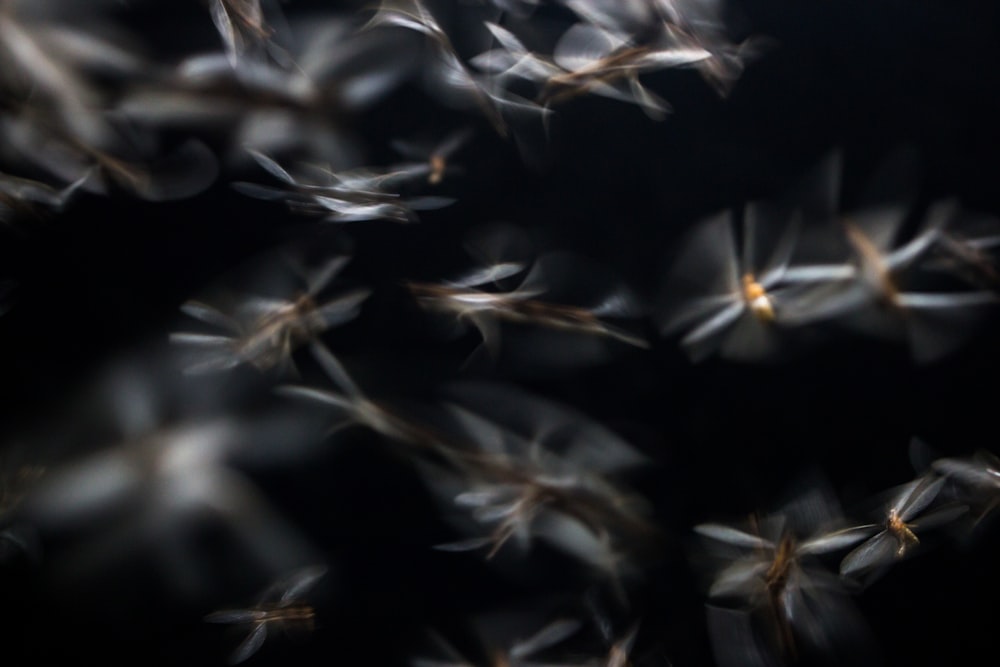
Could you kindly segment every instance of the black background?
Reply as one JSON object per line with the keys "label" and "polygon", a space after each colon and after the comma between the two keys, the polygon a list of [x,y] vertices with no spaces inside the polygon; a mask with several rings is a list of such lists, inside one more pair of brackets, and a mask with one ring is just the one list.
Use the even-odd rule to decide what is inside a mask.
{"label": "black background", "polygon": [[[442,187],[459,198],[452,207],[423,213],[415,226],[379,221],[338,225],[291,217],[281,206],[249,199],[232,190],[226,172],[210,190],[186,201],[153,203],[122,196],[83,196],[61,217],[3,237],[0,270],[19,283],[11,310],[0,319],[2,432],[10,443],[49,442],[82,431],[80,410],[104,369],[127,355],[142,358],[182,323],[178,305],[245,259],[286,243],[354,248],[345,279],[374,289],[360,316],[325,339],[347,363],[365,364],[384,391],[417,400],[431,397],[438,383],[454,378],[475,337],[448,342],[434,338],[400,286],[402,279],[439,279],[462,260],[461,235],[483,222],[506,221],[544,233],[555,247],[576,250],[612,268],[644,298],[654,301],[676,241],[696,220],[720,208],[782,192],[834,146],[843,148],[848,194],[896,147],[907,144],[919,155],[923,200],[956,195],[966,209],[997,215],[1000,8],[989,2],[746,2],[738,3],[738,33],[768,35],[774,42],[746,71],[727,100],[720,99],[693,71],[671,71],[650,76],[650,85],[675,107],[666,122],[650,121],[635,107],[595,98],[568,103],[553,116],[550,167],[534,171],[472,111],[447,109],[410,84],[352,121],[374,165],[392,160],[387,141],[429,126],[442,132],[470,121],[481,131],[461,155],[466,171]],[[691,527],[705,521],[737,521],[754,511],[777,508],[790,486],[819,471],[848,507],[914,477],[907,446],[918,435],[939,455],[964,455],[995,446],[996,323],[988,322],[959,353],[930,366],[915,366],[904,346],[845,336],[788,364],[753,367],[713,359],[694,366],[650,325],[651,350],[624,350],[606,362],[563,373],[501,378],[570,405],[617,431],[656,462],[633,482],[650,501],[665,536],[662,552],[635,589],[636,613],[644,616],[639,648],[678,665],[712,664],[703,611],[705,581],[692,556]],[[372,438],[358,436],[356,445],[294,466],[256,473],[255,481],[328,558],[332,572],[317,596],[321,628],[303,647],[269,643],[253,661],[295,664],[402,664],[420,651],[420,631],[428,626],[455,630],[465,615],[527,603],[543,589],[570,594],[574,580],[556,556],[538,555],[527,582],[511,583],[483,564],[429,550],[450,535],[418,477]],[[222,585],[197,605],[181,605],[143,561],[108,576],[66,585],[49,581],[45,567],[17,561],[2,575],[6,623],[1,647],[8,664],[58,664],[71,660],[123,660],[147,664],[221,664],[235,639],[199,619],[237,592]],[[947,541],[905,562],[856,599],[887,665],[993,664],[998,541],[988,522],[971,542]],[[167,15],[148,5],[134,26],[165,45],[212,38],[198,6]]]}

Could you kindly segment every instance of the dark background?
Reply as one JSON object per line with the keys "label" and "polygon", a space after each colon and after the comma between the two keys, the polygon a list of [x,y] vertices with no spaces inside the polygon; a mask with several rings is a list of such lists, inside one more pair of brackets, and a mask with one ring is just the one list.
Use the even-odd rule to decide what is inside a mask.
{"label": "dark background", "polygon": [[[186,201],[150,203],[123,196],[82,196],[62,217],[25,229],[1,231],[0,268],[18,283],[11,310],[0,319],[0,399],[5,407],[1,431],[11,445],[76,437],[82,408],[105,367],[129,354],[141,356],[184,322],[178,306],[245,259],[286,243],[355,249],[345,279],[374,289],[359,318],[325,338],[346,362],[363,363],[385,392],[419,400],[432,396],[438,384],[456,377],[475,336],[448,342],[435,337],[400,285],[402,279],[439,279],[462,261],[462,234],[482,223],[507,220],[603,263],[653,303],[677,240],[703,215],[747,200],[781,193],[834,146],[843,148],[847,197],[895,147],[910,146],[919,157],[921,201],[956,195],[967,210],[1000,215],[998,149],[1000,9],[988,2],[746,2],[736,4],[736,33],[767,35],[774,44],[750,64],[729,98],[723,101],[692,71],[670,71],[649,77],[650,85],[675,107],[662,124],[649,120],[635,107],[595,98],[567,103],[553,118],[550,167],[534,171],[472,111],[445,109],[411,84],[351,121],[376,165],[393,159],[387,141],[428,126],[443,132],[469,121],[480,131],[458,159],[466,170],[442,187],[459,198],[452,207],[423,213],[413,226],[380,221],[339,225],[292,217],[280,206],[248,199],[231,189],[226,172],[210,190]],[[904,346],[845,336],[788,363],[763,367],[713,360],[695,365],[648,323],[651,350],[623,349],[609,360],[565,372],[522,376],[497,369],[500,378],[574,407],[624,436],[656,462],[632,482],[649,500],[665,536],[662,552],[634,589],[635,613],[643,618],[638,650],[678,666],[712,664],[703,613],[705,582],[692,554],[691,527],[705,521],[730,522],[780,505],[788,489],[809,474],[822,474],[847,508],[915,476],[907,448],[916,435],[938,455],[967,455],[979,448],[994,449],[998,323],[989,320],[958,353],[930,366],[915,366]],[[317,595],[321,629],[302,647],[269,643],[253,661],[298,664],[402,664],[419,652],[422,627],[458,630],[467,615],[524,603],[543,591],[570,596],[579,580],[558,557],[544,552],[531,561],[526,581],[509,582],[485,564],[428,549],[451,535],[418,477],[373,438],[355,436],[359,446],[273,471],[255,471],[255,481],[328,558],[332,573]],[[6,664],[57,664],[70,660],[124,660],[147,664],[221,664],[236,639],[199,619],[216,605],[238,602],[236,585],[206,594],[204,606],[180,604],[144,562],[71,585],[51,582],[44,567],[16,559],[1,575],[8,619],[1,648]],[[946,540],[898,566],[856,600],[888,665],[993,664],[998,541],[995,527],[986,522],[972,541]],[[185,38],[187,9],[166,15],[149,6],[135,24],[166,45]]]}

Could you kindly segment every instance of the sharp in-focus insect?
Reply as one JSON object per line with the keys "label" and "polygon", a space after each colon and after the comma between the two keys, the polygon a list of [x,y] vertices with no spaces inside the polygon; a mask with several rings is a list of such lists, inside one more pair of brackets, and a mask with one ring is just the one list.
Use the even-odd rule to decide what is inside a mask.
{"label": "sharp in-focus insect", "polygon": [[268,632],[278,630],[288,633],[299,631],[311,632],[314,628],[316,612],[313,606],[304,601],[304,597],[326,573],[326,566],[310,566],[297,571],[280,580],[268,588],[251,608],[243,609],[232,609],[213,612],[205,617],[206,622],[250,626],[249,634],[231,655],[229,659],[230,664],[238,664],[252,656],[261,646],[267,637]]}
{"label": "sharp in-focus insect", "polygon": [[354,289],[328,301],[319,301],[319,296],[349,260],[348,256],[338,256],[305,275],[306,290],[290,298],[247,297],[240,302],[234,314],[227,314],[212,306],[199,301],[188,301],[181,309],[189,315],[225,330],[226,334],[173,333],[170,338],[172,342],[195,347],[204,353],[203,358],[187,369],[189,373],[226,370],[242,363],[249,363],[262,370],[276,368],[280,371],[294,372],[291,355],[300,345],[315,338],[330,328],[356,318],[361,304],[371,293],[366,289]]}
{"label": "sharp in-focus insect", "polygon": [[423,171],[423,166],[386,171],[360,170],[337,172],[321,169],[316,170],[318,176],[325,180],[326,184],[312,184],[298,180],[271,158],[255,150],[250,150],[251,156],[269,173],[285,184],[284,189],[250,183],[239,182],[234,184],[237,190],[250,196],[270,200],[283,200],[293,212],[323,216],[326,221],[339,222],[385,219],[403,223],[412,222],[416,219],[415,211],[440,208],[452,204],[452,198],[429,196],[421,197],[403,197],[386,189],[391,182],[408,181]]}
{"label": "sharp in-focus insect", "polygon": [[966,511],[967,507],[953,504],[945,505],[931,513],[920,516],[923,511],[934,501],[945,482],[945,477],[930,474],[918,478],[899,489],[886,508],[883,523],[869,526],[876,529],[881,528],[879,532],[845,556],[840,565],[840,574],[845,577],[855,578],[868,574],[874,574],[909,554],[920,542],[916,533],[951,522]]}

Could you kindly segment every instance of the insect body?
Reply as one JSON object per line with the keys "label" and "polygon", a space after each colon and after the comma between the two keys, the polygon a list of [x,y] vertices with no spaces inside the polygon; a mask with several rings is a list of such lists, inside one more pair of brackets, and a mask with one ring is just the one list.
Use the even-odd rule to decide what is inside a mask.
{"label": "insect body", "polygon": [[258,650],[266,638],[269,629],[274,630],[279,629],[287,634],[299,631],[312,632],[315,622],[315,608],[302,601],[303,597],[327,571],[324,566],[310,566],[297,571],[275,583],[262,594],[257,604],[248,609],[233,609],[214,612],[204,617],[207,622],[228,624],[251,625],[251,631],[230,657],[230,664],[237,664],[246,660]]}
{"label": "insect body", "polygon": [[201,301],[188,301],[180,309],[191,316],[224,329],[226,334],[175,333],[171,335],[171,341],[199,347],[207,353],[203,358],[187,369],[189,373],[229,369],[243,363],[249,363],[263,371],[271,369],[294,370],[290,357],[296,348],[318,336],[331,327],[347,322],[356,316],[361,303],[370,294],[368,289],[356,289],[321,304],[316,295],[325,288],[349,259],[345,257],[335,257],[306,279],[307,290],[289,298],[246,297],[231,315]]}
{"label": "insect body", "polygon": [[775,313],[774,306],[771,299],[763,285],[757,281],[756,277],[751,273],[745,273],[742,278],[743,294],[744,299],[753,314],[759,319],[766,322],[772,322],[775,318]]}
{"label": "insect body", "polygon": [[945,482],[945,477],[926,476],[917,479],[901,488],[886,510],[886,517],[880,531],[848,554],[841,563],[840,571],[843,576],[854,576],[884,567],[905,556],[920,543],[916,532],[949,522],[968,509],[963,505],[947,505],[928,513],[923,512],[935,499]]}

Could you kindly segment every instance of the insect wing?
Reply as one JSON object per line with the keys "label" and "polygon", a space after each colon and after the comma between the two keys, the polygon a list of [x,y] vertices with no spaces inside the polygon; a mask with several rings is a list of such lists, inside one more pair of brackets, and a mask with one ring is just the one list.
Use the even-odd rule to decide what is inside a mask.
{"label": "insect wing", "polygon": [[250,609],[241,609],[239,610],[223,610],[211,613],[205,616],[204,620],[211,623],[232,624],[241,624],[254,622],[259,620],[261,614],[258,610]]}
{"label": "insect wing", "polygon": [[840,564],[840,575],[849,577],[861,572],[889,563],[894,559],[897,549],[896,540],[889,532],[884,530],[879,533],[848,554]]}
{"label": "insect wing", "polygon": [[709,597],[713,598],[734,596],[743,597],[749,597],[759,592],[764,584],[763,576],[771,566],[771,562],[754,559],[736,562],[719,573],[709,589]]}
{"label": "insect wing", "polygon": [[362,398],[363,394],[341,363],[326,346],[314,340],[310,344],[310,349],[314,357],[333,382],[353,398]]}
{"label": "insect wing", "polygon": [[638,621],[631,627],[624,637],[619,641],[614,643],[610,649],[607,661],[607,667],[627,667],[629,664],[629,656],[635,643],[639,628]]}
{"label": "insect wing", "polygon": [[923,477],[906,486],[892,505],[903,522],[908,521],[918,514],[932,502],[946,481],[943,477],[930,478]]}
{"label": "insect wing", "polygon": [[432,154],[443,157],[449,157],[465,145],[473,137],[474,131],[470,126],[456,131],[445,138],[434,151]]}
{"label": "insect wing", "polygon": [[234,68],[239,65],[239,54],[243,50],[242,41],[239,37],[226,8],[224,0],[211,0],[210,9],[212,20],[224,43],[229,61]]}
{"label": "insect wing", "polygon": [[490,283],[494,284],[523,272],[527,268],[524,262],[500,262],[476,269],[452,281],[445,282],[448,286],[457,287],[476,287]]}
{"label": "insect wing", "polygon": [[242,663],[258,651],[266,638],[267,632],[267,623],[261,622],[256,625],[247,637],[237,648],[229,658],[229,663],[233,665]]}
{"label": "insect wing", "polygon": [[762,538],[731,527],[713,523],[697,525],[694,529],[697,533],[715,540],[736,546],[748,548],[762,548],[773,549],[774,545],[769,541]]}
{"label": "insect wing", "polygon": [[944,525],[953,521],[968,511],[968,507],[964,505],[950,505],[937,510],[926,515],[911,524],[913,529],[925,530]]}
{"label": "insect wing", "polygon": [[290,576],[283,584],[285,588],[279,599],[279,604],[286,605],[299,599],[315,585],[327,572],[327,568],[322,565],[317,565],[304,568]]}
{"label": "insect wing", "polygon": [[869,536],[879,528],[875,523],[861,526],[853,527],[821,535],[801,543],[797,549],[797,553],[802,555],[811,554],[820,554],[832,552],[852,545]]}
{"label": "insect wing", "polygon": [[216,308],[207,304],[196,301],[189,301],[181,306],[181,311],[190,316],[223,329],[230,333],[237,334],[241,332],[242,328],[236,320],[220,311]]}
{"label": "insect wing", "polygon": [[343,268],[350,261],[350,257],[346,256],[339,256],[330,260],[321,266],[306,275],[307,291],[311,296],[314,296],[324,289]]}
{"label": "insect wing", "polygon": [[360,304],[370,296],[372,290],[366,289],[358,289],[325,304],[318,308],[316,312],[319,316],[325,327],[333,327],[349,321],[356,317],[360,308]]}
{"label": "insect wing", "polygon": [[933,462],[932,467],[941,474],[955,478],[963,484],[980,487],[1000,487],[1000,468],[996,464],[986,461],[945,458]]}
{"label": "insect wing", "polygon": [[285,183],[292,185],[297,185],[296,181],[287,171],[271,158],[261,152],[254,149],[247,148],[248,152],[259,165],[277,179]]}
{"label": "insect wing", "polygon": [[563,640],[576,632],[582,624],[576,620],[567,619],[553,622],[528,639],[516,642],[509,651],[510,658],[517,660],[530,656]]}

